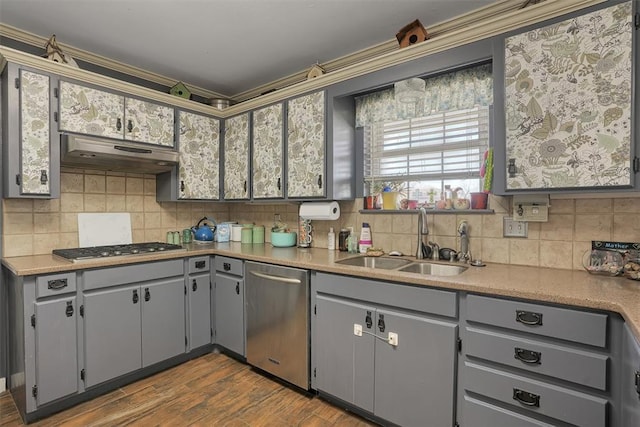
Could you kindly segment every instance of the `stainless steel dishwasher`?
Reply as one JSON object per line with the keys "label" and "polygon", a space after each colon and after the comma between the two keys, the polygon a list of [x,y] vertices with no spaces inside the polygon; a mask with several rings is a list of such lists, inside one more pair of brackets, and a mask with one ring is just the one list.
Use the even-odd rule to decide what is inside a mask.
{"label": "stainless steel dishwasher", "polygon": [[248,363],[306,390],[309,388],[309,271],[248,261],[245,264],[245,279],[247,328],[246,333],[246,357]]}

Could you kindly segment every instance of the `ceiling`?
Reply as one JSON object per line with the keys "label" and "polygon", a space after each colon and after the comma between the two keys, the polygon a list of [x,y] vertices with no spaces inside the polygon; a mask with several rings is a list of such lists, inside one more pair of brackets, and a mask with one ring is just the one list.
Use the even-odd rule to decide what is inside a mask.
{"label": "ceiling", "polygon": [[232,98],[238,94],[310,68],[315,63],[321,64],[394,39],[398,30],[418,18],[429,31],[429,26],[496,2],[491,0],[98,0],[0,0],[0,23],[46,38],[53,34],[61,45],[67,45],[146,70]]}

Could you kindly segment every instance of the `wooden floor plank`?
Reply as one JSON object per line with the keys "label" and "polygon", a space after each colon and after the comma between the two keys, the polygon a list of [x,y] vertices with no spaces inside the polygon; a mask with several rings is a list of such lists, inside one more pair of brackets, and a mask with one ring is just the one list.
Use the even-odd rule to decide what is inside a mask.
{"label": "wooden floor plank", "polygon": [[[318,398],[282,384],[242,363],[223,354],[211,353],[125,386],[34,423],[29,426],[84,427],[121,426],[146,427],[151,426],[236,427],[316,427],[339,426],[367,427],[377,425],[329,404]],[[19,427],[24,426],[9,392],[0,393],[0,427]]]}

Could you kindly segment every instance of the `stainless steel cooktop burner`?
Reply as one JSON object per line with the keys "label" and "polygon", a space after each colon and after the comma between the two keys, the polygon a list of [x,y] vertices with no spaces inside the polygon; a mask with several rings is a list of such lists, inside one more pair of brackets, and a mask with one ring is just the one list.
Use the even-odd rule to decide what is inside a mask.
{"label": "stainless steel cooktop burner", "polygon": [[91,247],[64,249],[54,249],[51,253],[55,256],[70,261],[75,262],[79,261],[99,258],[125,256],[132,255],[141,255],[149,253],[168,251],[175,251],[179,250],[186,251],[186,249],[179,245],[171,244],[160,242],[150,242],[148,243],[141,243],[117,245],[97,246]]}

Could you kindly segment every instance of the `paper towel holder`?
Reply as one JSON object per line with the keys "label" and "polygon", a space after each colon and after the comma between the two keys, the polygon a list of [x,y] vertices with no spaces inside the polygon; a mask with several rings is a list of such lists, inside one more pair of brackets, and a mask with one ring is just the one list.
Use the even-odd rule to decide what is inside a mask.
{"label": "paper towel holder", "polygon": [[337,220],[340,216],[340,208],[337,202],[332,201],[330,202],[304,202],[300,204],[299,211],[299,216],[305,219],[314,220]]}

